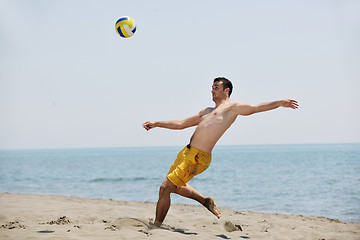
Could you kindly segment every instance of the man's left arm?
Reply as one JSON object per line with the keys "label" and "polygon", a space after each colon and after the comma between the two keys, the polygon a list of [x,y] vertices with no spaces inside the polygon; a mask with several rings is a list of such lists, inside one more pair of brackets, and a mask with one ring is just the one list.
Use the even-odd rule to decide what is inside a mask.
{"label": "man's left arm", "polygon": [[284,107],[288,108],[297,109],[298,108],[298,104],[296,100],[290,99],[284,99],[286,100],[281,100],[264,103],[258,104],[259,105],[254,105],[244,104],[237,102],[234,104],[234,108],[237,114],[240,115],[247,116],[252,114],[271,110],[275,109],[279,107]]}

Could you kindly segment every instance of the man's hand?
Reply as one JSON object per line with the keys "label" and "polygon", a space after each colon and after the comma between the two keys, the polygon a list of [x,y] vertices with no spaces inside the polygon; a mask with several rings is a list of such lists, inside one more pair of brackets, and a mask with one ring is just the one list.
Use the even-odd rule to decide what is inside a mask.
{"label": "man's hand", "polygon": [[295,100],[289,99],[285,99],[287,100],[282,100],[280,104],[282,107],[286,107],[294,109],[297,109],[298,107],[298,102]]}
{"label": "man's hand", "polygon": [[143,129],[144,127],[147,131],[151,129],[156,127],[156,126],[155,122],[151,121],[148,121],[144,122],[142,126],[143,126]]}

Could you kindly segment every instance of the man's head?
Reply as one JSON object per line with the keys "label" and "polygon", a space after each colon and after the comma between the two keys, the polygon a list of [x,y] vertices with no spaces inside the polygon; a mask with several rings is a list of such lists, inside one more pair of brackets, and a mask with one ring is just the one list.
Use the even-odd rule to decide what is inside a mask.
{"label": "man's head", "polygon": [[233,86],[230,80],[229,80],[224,77],[218,77],[214,79],[214,84],[218,85],[222,85],[222,90],[227,92],[228,96],[229,97],[230,97],[233,89]]}

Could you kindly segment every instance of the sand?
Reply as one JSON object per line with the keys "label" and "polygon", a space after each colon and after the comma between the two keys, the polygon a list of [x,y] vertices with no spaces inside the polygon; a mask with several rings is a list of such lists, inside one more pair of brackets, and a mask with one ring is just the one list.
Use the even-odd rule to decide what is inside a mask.
{"label": "sand", "polygon": [[223,217],[219,220],[202,206],[182,205],[172,205],[161,229],[149,229],[150,224],[153,220],[156,203],[127,202],[99,199],[90,199],[56,196],[51,196],[16,194],[0,193],[0,239],[82,239],[86,240],[93,239],[101,240],[112,239],[154,239],[158,240],[197,239],[249,239],[253,240],[260,239],[308,239],[321,240],[360,239],[360,223],[349,223],[321,217],[296,215],[263,213],[220,209]]}

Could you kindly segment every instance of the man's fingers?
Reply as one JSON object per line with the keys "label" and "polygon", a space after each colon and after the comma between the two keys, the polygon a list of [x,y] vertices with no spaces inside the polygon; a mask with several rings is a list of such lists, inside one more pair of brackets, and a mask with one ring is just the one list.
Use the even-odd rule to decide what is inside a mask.
{"label": "man's fingers", "polygon": [[299,106],[297,101],[292,99],[288,99],[287,102],[288,100],[288,107],[292,108],[293,109],[297,109],[298,107]]}
{"label": "man's fingers", "polygon": [[298,108],[298,106],[299,106],[297,101],[293,100],[291,100],[292,106],[294,109]]}
{"label": "man's fingers", "polygon": [[146,122],[142,124],[143,128],[146,128],[144,129],[149,130],[148,122]]}
{"label": "man's fingers", "polygon": [[151,125],[150,121],[146,121],[148,122],[143,123],[142,127],[143,125],[143,129],[144,128],[148,131],[153,127],[149,126]]}

